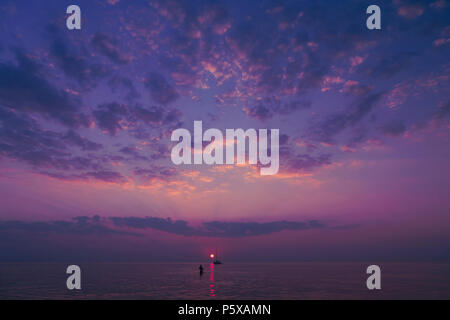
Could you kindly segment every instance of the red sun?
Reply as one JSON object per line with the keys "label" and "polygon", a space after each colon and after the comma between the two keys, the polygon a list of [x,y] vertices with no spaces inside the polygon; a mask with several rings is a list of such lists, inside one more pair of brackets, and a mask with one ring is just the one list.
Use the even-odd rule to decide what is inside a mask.
{"label": "red sun", "polygon": [[213,259],[215,255],[212,253],[210,255],[211,260],[212,259]]}

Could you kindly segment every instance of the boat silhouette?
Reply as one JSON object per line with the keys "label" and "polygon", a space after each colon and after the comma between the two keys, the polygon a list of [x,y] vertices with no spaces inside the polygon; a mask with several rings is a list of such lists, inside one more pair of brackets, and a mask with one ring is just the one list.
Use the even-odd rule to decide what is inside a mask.
{"label": "boat silhouette", "polygon": [[216,247],[215,254],[212,254],[211,256],[214,260],[213,259],[213,264],[218,265],[223,263],[219,260],[218,260],[217,256],[218,257],[217,253],[217,249]]}

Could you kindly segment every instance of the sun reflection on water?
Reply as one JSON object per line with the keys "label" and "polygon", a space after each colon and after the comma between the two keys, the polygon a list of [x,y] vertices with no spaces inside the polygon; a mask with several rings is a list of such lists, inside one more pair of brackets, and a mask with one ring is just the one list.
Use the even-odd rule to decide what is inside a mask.
{"label": "sun reflection on water", "polygon": [[214,281],[214,265],[212,262],[210,265],[210,297],[215,297],[215,291],[214,286],[215,288]]}

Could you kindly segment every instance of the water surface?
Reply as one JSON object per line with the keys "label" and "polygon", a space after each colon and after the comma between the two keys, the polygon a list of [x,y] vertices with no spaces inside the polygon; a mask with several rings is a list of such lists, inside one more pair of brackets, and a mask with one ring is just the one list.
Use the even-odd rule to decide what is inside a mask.
{"label": "water surface", "polygon": [[450,264],[422,263],[388,263],[380,264],[382,272],[382,289],[369,291],[366,287],[366,269],[369,263],[228,263],[221,265],[203,264],[205,271],[201,277],[198,272],[199,263],[94,263],[80,264],[82,272],[82,290],[69,291],[66,287],[67,276],[65,271],[68,264],[52,263],[2,263],[0,267],[0,299],[450,299]]}

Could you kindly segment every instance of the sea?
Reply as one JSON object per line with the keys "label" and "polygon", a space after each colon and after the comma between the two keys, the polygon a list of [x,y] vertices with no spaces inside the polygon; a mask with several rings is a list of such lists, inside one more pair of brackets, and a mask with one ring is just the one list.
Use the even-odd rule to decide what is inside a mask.
{"label": "sea", "polygon": [[[217,299],[231,299],[235,300],[248,299],[300,300],[319,299],[335,300],[340,299],[450,299],[450,263],[386,263],[378,264],[381,269],[381,290],[369,290],[365,284],[369,275],[365,272],[371,263],[302,262],[298,263],[225,263],[221,265],[215,265],[208,263],[91,263],[79,264],[81,271],[81,290],[68,290],[66,284],[67,277],[66,270],[68,263],[0,263],[0,299],[140,299],[200,300]],[[200,275],[198,267],[203,264],[204,272]]]}

